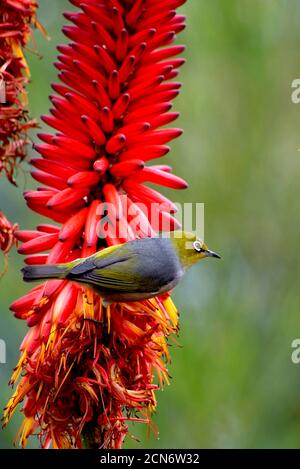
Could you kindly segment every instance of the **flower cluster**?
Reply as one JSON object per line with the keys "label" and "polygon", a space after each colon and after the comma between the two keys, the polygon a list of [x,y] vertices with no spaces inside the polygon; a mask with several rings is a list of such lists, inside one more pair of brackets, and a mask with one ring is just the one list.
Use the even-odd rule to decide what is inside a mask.
{"label": "flower cluster", "polygon": [[[90,255],[106,246],[128,241],[137,237],[152,236],[163,227],[166,219],[171,230],[178,226],[174,216],[176,206],[156,190],[145,185],[149,182],[177,189],[187,188],[186,182],[171,173],[171,167],[164,165],[147,166],[148,161],[164,156],[169,150],[167,143],[181,134],[181,129],[165,127],[179,116],[171,111],[171,102],[179,93],[180,83],[173,81],[185,60],[177,57],[185,47],[172,44],[177,34],[184,29],[185,18],[174,11],[186,0],[85,0],[71,0],[81,10],[64,15],[73,24],[63,27],[64,34],[73,42],[58,47],[60,53],[56,65],[61,83],[53,84],[55,95],[51,96],[52,108],[49,116],[43,116],[44,122],[56,130],[56,134],[42,133],[36,149],[42,157],[32,159],[32,175],[43,187],[25,193],[26,204],[36,212],[57,223],[41,223],[35,231],[16,231],[16,238],[22,242],[19,252],[26,255],[26,264],[59,263]],[[27,321],[29,330],[21,346],[21,357],[10,382],[18,384],[5,412],[5,424],[9,420],[19,404],[24,400],[23,411],[25,417],[20,433],[21,444],[25,446],[29,435],[39,434],[42,448],[79,448],[85,444],[91,447],[120,448],[128,430],[126,421],[135,420],[151,424],[150,417],[156,405],[155,391],[167,381],[168,337],[179,329],[177,312],[169,294],[149,300],[104,306],[100,297],[89,290],[67,281],[51,280],[35,288],[10,306],[16,317]],[[106,203],[114,210],[109,222],[102,223]],[[156,206],[158,217],[148,219],[145,208]],[[139,229],[132,229],[131,218],[138,218]]]}
{"label": "flower cluster", "polygon": [[0,278],[5,272],[7,268],[7,256],[13,245],[16,244],[15,232],[17,229],[17,224],[13,225],[5,216],[1,211],[0,214],[0,249],[4,254],[4,271],[0,274]]}
{"label": "flower cluster", "polygon": [[36,126],[36,122],[28,119],[25,87],[28,82],[29,72],[23,53],[23,49],[26,45],[30,37],[31,31],[30,24],[38,24],[35,19],[35,14],[37,7],[36,2],[31,0],[1,0],[0,7],[0,119],[0,174],[4,173],[10,182],[15,184],[15,171],[18,163],[24,159],[26,155],[26,146],[28,142],[27,133],[28,129]]}

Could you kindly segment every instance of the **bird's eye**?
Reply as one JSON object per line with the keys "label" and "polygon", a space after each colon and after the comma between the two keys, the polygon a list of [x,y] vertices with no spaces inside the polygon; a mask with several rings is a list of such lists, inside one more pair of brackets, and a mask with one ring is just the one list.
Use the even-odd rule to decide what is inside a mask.
{"label": "bird's eye", "polygon": [[200,242],[199,241],[195,241],[193,244],[194,248],[197,252],[202,252],[202,247]]}

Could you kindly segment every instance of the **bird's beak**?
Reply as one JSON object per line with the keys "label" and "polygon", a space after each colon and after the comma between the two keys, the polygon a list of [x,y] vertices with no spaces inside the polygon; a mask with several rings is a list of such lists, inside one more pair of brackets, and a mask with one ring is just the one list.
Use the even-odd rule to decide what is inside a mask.
{"label": "bird's beak", "polygon": [[212,250],[207,250],[205,254],[206,254],[206,257],[212,257],[216,258],[221,259],[221,256],[215,252],[211,251]]}

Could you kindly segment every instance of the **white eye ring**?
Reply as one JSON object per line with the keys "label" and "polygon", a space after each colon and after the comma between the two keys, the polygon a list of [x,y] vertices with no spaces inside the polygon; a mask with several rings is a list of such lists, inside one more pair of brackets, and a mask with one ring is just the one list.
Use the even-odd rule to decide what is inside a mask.
{"label": "white eye ring", "polygon": [[201,252],[202,251],[202,247],[200,242],[199,241],[195,241],[193,244],[194,248],[197,252]]}

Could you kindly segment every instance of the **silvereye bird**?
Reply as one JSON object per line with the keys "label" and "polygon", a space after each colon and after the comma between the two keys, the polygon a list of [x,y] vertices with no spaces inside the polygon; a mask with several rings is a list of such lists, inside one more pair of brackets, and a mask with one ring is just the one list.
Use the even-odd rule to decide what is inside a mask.
{"label": "silvereye bird", "polygon": [[209,257],[221,258],[218,254],[209,250],[204,242],[191,233],[177,231],[171,234],[169,238],[163,237],[146,238],[130,241],[126,243],[106,248],[87,258],[81,258],[65,264],[28,266],[22,269],[24,281],[28,282],[45,279],[66,279],[86,286],[92,289],[102,297],[105,302],[127,302],[147,299],[172,290],[178,283],[188,268],[202,259]]}

